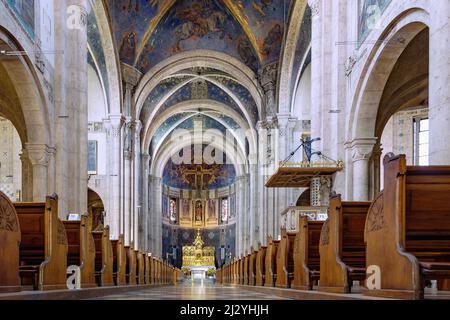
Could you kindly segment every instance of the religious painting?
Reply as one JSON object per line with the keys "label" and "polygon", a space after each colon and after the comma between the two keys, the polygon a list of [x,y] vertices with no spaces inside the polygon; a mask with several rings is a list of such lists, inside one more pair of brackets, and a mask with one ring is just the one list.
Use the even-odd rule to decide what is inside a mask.
{"label": "religious painting", "polygon": [[384,11],[387,7],[390,4],[391,0],[359,0],[359,42],[362,43],[366,38],[370,31],[377,28],[378,23],[380,22],[381,16]]}
{"label": "religious painting", "polygon": [[230,213],[230,219],[235,219],[236,217],[236,197],[233,193],[233,195],[231,195],[229,199],[230,199],[229,207]]}
{"label": "religious painting", "polygon": [[229,218],[229,199],[227,198],[223,198],[221,201],[221,219],[223,223],[227,223]]}
{"label": "religious painting", "polygon": [[7,0],[8,5],[14,12],[18,18],[20,22],[28,34],[34,39],[35,33],[35,0]]}
{"label": "religious painting", "polygon": [[186,199],[183,199],[182,202],[182,216],[183,220],[188,220],[190,221],[191,214],[190,209],[190,200]]}
{"label": "religious painting", "polygon": [[210,199],[208,202],[208,219],[209,221],[214,220],[212,221],[216,220],[217,222],[217,215],[216,204],[216,200]]}
{"label": "religious painting", "polygon": [[194,214],[195,219],[195,223],[202,223],[203,221],[203,205],[202,201],[199,200],[195,202],[195,216]]}
{"label": "religious painting", "polygon": [[167,219],[169,212],[168,204],[169,200],[169,198],[165,195],[163,195],[162,198],[162,217]]}
{"label": "religious painting", "polygon": [[178,220],[177,213],[178,215],[177,204],[177,199],[173,198],[170,198],[169,203],[169,219],[172,224],[176,224]]}
{"label": "religious painting", "polygon": [[98,144],[97,141],[89,140],[88,143],[88,174],[95,175],[97,174],[97,161],[98,153],[97,148]]}

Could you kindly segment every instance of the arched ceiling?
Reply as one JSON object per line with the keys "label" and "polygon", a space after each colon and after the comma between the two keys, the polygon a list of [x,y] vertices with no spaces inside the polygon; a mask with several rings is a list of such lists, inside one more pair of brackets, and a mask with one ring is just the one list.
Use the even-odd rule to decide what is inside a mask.
{"label": "arched ceiling", "polygon": [[255,71],[261,66],[278,60],[282,44],[286,18],[291,0],[109,0],[108,4],[114,32],[121,61],[135,67],[145,74],[151,68],[172,55],[185,51],[200,49],[220,51],[238,59]]}

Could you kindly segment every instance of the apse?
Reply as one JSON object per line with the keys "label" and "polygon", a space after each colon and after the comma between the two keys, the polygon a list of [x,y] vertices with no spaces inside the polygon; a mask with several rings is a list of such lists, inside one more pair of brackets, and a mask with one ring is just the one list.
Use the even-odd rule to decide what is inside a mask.
{"label": "apse", "polygon": [[[180,164],[171,158],[165,166],[162,181],[163,185],[162,192],[163,254],[177,266],[181,267],[183,247],[191,246],[199,232],[206,247],[214,247],[217,266],[221,266],[227,257],[234,256],[235,252],[236,216],[236,171],[234,165],[227,163],[227,155],[219,149],[209,149],[208,144],[187,146],[175,154],[177,158],[190,159]],[[212,164],[207,160],[207,155],[212,155],[218,162]]]}

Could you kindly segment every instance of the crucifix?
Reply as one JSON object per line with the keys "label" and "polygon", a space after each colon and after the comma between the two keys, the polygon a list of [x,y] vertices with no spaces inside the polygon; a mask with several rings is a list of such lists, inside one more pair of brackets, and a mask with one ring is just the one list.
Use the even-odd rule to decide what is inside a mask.
{"label": "crucifix", "polygon": [[[213,166],[209,169],[204,168],[202,165],[197,165],[192,169],[185,167],[181,167],[180,169],[182,181],[189,184],[192,184],[192,181],[187,177],[194,176],[193,184],[194,184],[197,191],[200,191],[208,188],[209,185],[217,180],[216,173],[217,175],[220,166]],[[209,175],[209,178],[204,177]]]}

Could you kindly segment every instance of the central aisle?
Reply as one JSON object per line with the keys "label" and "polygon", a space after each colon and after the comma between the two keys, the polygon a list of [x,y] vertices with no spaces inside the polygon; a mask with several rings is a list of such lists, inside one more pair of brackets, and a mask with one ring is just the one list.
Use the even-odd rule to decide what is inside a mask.
{"label": "central aisle", "polygon": [[244,290],[242,288],[226,287],[210,284],[201,286],[203,285],[197,283],[193,285],[190,283],[184,283],[176,286],[164,287],[160,287],[117,295],[107,296],[95,299],[96,300],[286,300],[286,299],[275,296]]}

